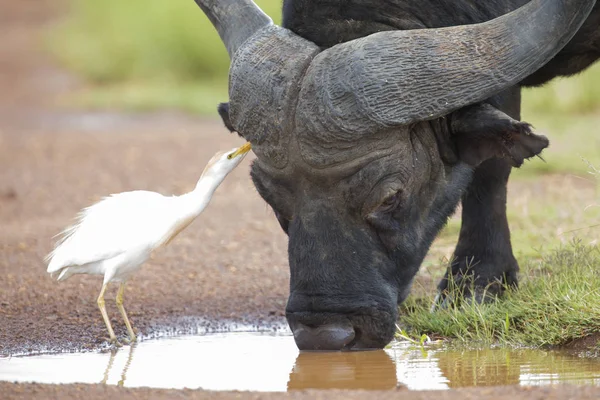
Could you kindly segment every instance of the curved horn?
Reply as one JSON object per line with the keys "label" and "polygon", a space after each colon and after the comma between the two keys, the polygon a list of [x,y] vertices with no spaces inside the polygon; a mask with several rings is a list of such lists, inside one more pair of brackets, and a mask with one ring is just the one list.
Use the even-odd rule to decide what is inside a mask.
{"label": "curved horn", "polygon": [[485,23],[437,29],[383,32],[335,46],[318,55],[309,68],[304,82],[297,115],[312,130],[335,129],[339,131],[358,134],[373,132],[387,126],[403,125],[440,117],[460,108],[483,100],[517,83],[544,65],[564,47],[586,19],[596,0],[533,0],[526,5],[510,13]]}
{"label": "curved horn", "polygon": [[207,16],[218,32],[227,49],[230,59],[234,55],[236,51],[242,44],[246,40],[264,26],[271,25],[273,21],[251,0],[194,0]]}

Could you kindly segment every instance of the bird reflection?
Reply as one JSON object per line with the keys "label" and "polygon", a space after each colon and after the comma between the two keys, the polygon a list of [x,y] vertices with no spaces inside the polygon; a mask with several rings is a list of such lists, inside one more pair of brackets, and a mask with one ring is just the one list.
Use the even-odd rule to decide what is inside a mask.
{"label": "bird reflection", "polygon": [[301,352],[298,356],[290,374],[287,387],[289,391],[307,389],[346,389],[387,390],[397,388],[396,364],[384,350],[375,351],[323,352]]}
{"label": "bird reflection", "polygon": [[112,368],[114,361],[115,355],[117,351],[118,350],[113,349],[110,353],[111,353],[109,360],[109,362],[105,370],[103,379],[101,382],[102,384],[106,384],[107,383],[110,371]]}
{"label": "bird reflection", "polygon": [[[132,361],[134,351],[137,346],[138,342],[136,342],[129,346],[129,352],[127,360],[123,369],[121,373],[121,378],[116,385],[123,387],[126,379],[126,375]],[[109,361],[104,373],[103,379],[101,382],[102,384],[106,384],[113,366],[116,355],[120,350],[118,349],[112,348],[110,352],[110,356]]]}

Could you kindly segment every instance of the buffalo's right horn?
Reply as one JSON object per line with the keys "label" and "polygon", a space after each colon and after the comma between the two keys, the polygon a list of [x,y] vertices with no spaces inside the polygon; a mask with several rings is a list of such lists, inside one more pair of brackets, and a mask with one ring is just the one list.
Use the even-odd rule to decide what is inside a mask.
{"label": "buffalo's right horn", "polygon": [[234,55],[238,48],[250,37],[260,29],[268,25],[273,24],[271,18],[264,13],[252,0],[194,0],[203,11],[217,30],[228,51],[230,58]]}

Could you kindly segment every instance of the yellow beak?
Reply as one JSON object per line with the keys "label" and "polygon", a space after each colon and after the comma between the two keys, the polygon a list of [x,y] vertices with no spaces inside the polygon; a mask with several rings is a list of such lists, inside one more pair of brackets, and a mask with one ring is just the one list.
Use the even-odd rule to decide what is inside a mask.
{"label": "yellow beak", "polygon": [[251,144],[249,141],[232,153],[226,158],[231,159],[232,159],[241,155],[245,154],[251,150]]}

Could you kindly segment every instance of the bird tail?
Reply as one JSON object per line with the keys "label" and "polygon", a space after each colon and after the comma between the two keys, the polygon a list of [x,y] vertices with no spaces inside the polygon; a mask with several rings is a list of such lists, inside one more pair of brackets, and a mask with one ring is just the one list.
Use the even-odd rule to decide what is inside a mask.
{"label": "bird tail", "polygon": [[54,273],[58,273],[66,266],[61,255],[64,251],[64,249],[70,239],[76,231],[86,216],[92,209],[93,205],[81,210],[76,216],[73,224],[57,234],[52,238],[56,240],[53,250],[46,256],[44,260],[48,265],[47,271],[53,277]]}
{"label": "bird tail", "polygon": [[50,272],[50,276],[51,278],[56,280],[57,281],[63,281],[67,279],[71,276],[73,275],[73,271],[71,271],[72,267],[64,267],[60,269],[55,271]]}
{"label": "bird tail", "polygon": [[65,232],[62,232],[63,236],[60,240],[55,246],[55,247],[44,259],[48,266],[46,271],[50,274],[51,278],[55,278],[56,275],[58,275],[58,280],[62,280],[67,278],[62,278],[69,266],[69,262],[65,259],[64,254],[64,250],[65,241],[71,233],[67,233],[65,238]]}
{"label": "bird tail", "polygon": [[55,279],[58,281],[63,281],[67,279],[72,275],[73,275],[70,270],[72,268],[68,267],[66,267],[54,273],[51,273],[51,277],[54,278],[55,275],[58,274],[58,277]]}
{"label": "bird tail", "polygon": [[102,197],[98,202],[80,210],[75,217],[73,224],[57,234],[52,238],[56,240],[53,250],[45,257],[44,261],[48,264],[47,271],[53,279],[58,274],[57,281],[65,280],[75,273],[73,262],[71,255],[73,246],[78,247],[72,241],[74,235],[81,226],[85,219],[97,209],[104,207],[106,201],[118,195],[117,193]]}
{"label": "bird tail", "polygon": [[48,265],[47,272],[51,274],[61,271],[65,267],[63,257],[60,257],[60,246],[57,245],[54,250],[45,257],[45,261]]}
{"label": "bird tail", "polygon": [[56,241],[54,250],[45,258],[47,263],[56,253],[58,249],[68,241],[78,229],[86,218],[88,216],[95,210],[99,208],[103,207],[107,200],[118,196],[118,194],[111,194],[103,197],[97,202],[80,210],[76,215],[72,224],[68,227],[54,236],[53,239],[57,239]]}

